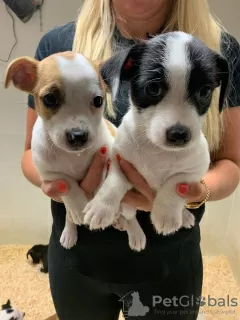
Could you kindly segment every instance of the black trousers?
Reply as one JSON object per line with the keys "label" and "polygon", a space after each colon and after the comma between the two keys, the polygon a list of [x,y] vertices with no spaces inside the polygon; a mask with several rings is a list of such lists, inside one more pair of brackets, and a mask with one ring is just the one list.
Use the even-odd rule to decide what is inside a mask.
{"label": "black trousers", "polygon": [[[108,283],[100,279],[94,278],[81,274],[77,269],[68,265],[60,253],[58,235],[53,231],[51,237],[49,247],[49,267],[50,285],[53,299],[57,314],[60,320],[117,320],[119,316],[120,310],[122,310],[125,318],[129,320],[147,320],[162,319],[193,320],[197,319],[199,308],[199,298],[201,295],[203,270],[202,267],[202,258],[199,244],[190,245],[184,250],[185,254],[180,263],[176,266],[175,271],[170,273],[167,277],[162,278],[159,271],[159,276],[148,282],[140,283]],[[99,268],[97,264],[93,268]]]}

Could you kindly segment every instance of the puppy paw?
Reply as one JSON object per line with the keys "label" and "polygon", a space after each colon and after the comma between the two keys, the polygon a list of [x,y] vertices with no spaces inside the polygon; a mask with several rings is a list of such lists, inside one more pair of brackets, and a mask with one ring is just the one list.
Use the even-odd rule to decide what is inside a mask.
{"label": "puppy paw", "polygon": [[69,197],[67,196],[63,198],[67,213],[68,213],[69,219],[72,222],[77,225],[82,225],[84,216],[82,211],[83,211],[84,206],[87,204],[87,201],[83,196],[79,195],[81,196],[72,199],[72,197]]}
{"label": "puppy paw", "polygon": [[129,237],[129,245],[132,250],[140,252],[141,251],[145,249],[146,245],[146,237],[143,231],[142,232],[138,232],[135,234],[128,235]]}
{"label": "puppy paw", "polygon": [[84,215],[82,211],[76,208],[72,207],[66,206],[66,210],[69,217],[69,220],[76,225],[82,225],[84,220]]}
{"label": "puppy paw", "polygon": [[118,212],[118,211],[115,206],[110,203],[108,203],[95,197],[95,198],[88,203],[84,209],[83,212],[85,214],[84,219],[84,224],[89,225],[90,230],[99,229],[104,229],[114,223],[115,217]]}
{"label": "puppy paw", "polygon": [[173,234],[181,228],[182,224],[182,214],[177,213],[171,213],[168,211],[166,211],[159,209],[158,210],[155,214],[154,210],[152,211],[151,218],[153,224],[157,233],[166,236],[164,235],[169,235]]}
{"label": "puppy paw", "polygon": [[61,236],[60,241],[61,245],[66,249],[70,249],[71,248],[75,245],[76,245],[78,237],[77,230],[76,226],[75,228],[68,229],[70,228],[64,228],[64,229]]}
{"label": "puppy paw", "polygon": [[193,214],[188,210],[185,207],[183,210],[182,219],[183,217],[182,225],[183,227],[188,229],[192,228],[195,224],[195,218]]}
{"label": "puppy paw", "polygon": [[146,237],[143,231],[136,218],[131,219],[133,220],[124,220],[128,223],[125,224],[125,228],[127,232],[129,241],[129,245],[131,249],[138,252],[145,249],[146,245]]}
{"label": "puppy paw", "polygon": [[126,223],[124,224],[118,221],[116,221],[113,223],[113,227],[118,230],[121,231],[126,231]]}

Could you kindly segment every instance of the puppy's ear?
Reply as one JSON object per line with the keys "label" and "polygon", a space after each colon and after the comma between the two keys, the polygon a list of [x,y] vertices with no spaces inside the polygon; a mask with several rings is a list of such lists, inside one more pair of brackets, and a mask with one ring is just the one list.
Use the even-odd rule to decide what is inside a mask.
{"label": "puppy's ear", "polygon": [[146,45],[144,41],[142,43],[134,45],[127,49],[121,51],[113,56],[109,59],[103,63],[100,69],[101,75],[105,83],[109,89],[112,95],[112,100],[115,101],[120,89],[121,85],[123,81],[131,81],[136,73],[141,63],[142,58]]}
{"label": "puppy's ear", "polygon": [[216,58],[217,70],[218,74],[217,76],[221,86],[219,100],[219,111],[222,112],[226,98],[228,93],[229,85],[229,80],[230,74],[229,67],[228,63],[226,59],[220,55],[217,55]]}
{"label": "puppy's ear", "polygon": [[9,299],[8,299],[7,303],[2,305],[2,310],[5,310],[11,308],[11,303]]}
{"label": "puppy's ear", "polygon": [[22,57],[13,61],[8,67],[6,72],[5,83],[5,88],[8,88],[11,82],[12,81],[15,87],[23,91],[30,93],[34,88],[37,82],[37,73],[38,61],[29,57]]}

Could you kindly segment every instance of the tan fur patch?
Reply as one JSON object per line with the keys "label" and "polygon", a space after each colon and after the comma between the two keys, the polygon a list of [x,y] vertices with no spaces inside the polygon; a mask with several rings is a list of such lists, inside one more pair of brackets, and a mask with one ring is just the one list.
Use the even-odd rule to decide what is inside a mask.
{"label": "tan fur patch", "polygon": [[62,82],[59,68],[56,60],[54,54],[41,61],[38,68],[37,73],[38,83],[33,91],[33,95],[35,99],[36,105],[36,109],[39,115],[44,119],[49,119],[58,112],[58,108],[50,109],[46,108],[43,102],[42,103],[42,98],[45,94],[50,93],[57,91],[58,97],[60,99],[60,103],[63,103],[64,97],[64,87]]}
{"label": "tan fur patch", "polygon": [[116,137],[117,132],[116,131],[115,127],[110,123],[112,122],[109,122],[109,121],[105,119],[105,121],[112,136],[115,137]]}
{"label": "tan fur patch", "polygon": [[75,60],[73,59],[77,56],[76,55],[74,52],[70,51],[66,51],[64,52],[56,53],[56,55],[61,56],[69,60]]}

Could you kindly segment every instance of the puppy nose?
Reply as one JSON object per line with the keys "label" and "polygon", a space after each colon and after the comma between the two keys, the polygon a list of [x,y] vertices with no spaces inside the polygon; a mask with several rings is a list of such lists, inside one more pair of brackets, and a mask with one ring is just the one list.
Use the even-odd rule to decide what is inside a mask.
{"label": "puppy nose", "polygon": [[66,132],[67,142],[68,140],[69,145],[73,148],[78,148],[82,146],[87,142],[88,138],[88,132],[77,128],[74,128]]}
{"label": "puppy nose", "polygon": [[174,125],[167,130],[167,135],[166,133],[167,138],[167,142],[169,145],[178,146],[183,146],[187,144],[191,139],[191,133],[189,129],[185,126],[181,125]]}

